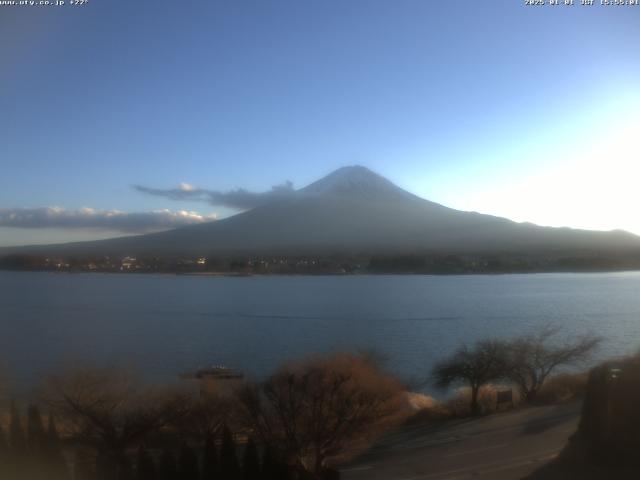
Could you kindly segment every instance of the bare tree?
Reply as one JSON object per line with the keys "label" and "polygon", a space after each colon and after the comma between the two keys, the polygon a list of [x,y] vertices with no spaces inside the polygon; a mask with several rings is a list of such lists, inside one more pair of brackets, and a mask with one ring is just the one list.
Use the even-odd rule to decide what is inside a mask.
{"label": "bare tree", "polygon": [[160,429],[183,414],[186,403],[183,395],[158,391],[145,387],[130,374],[110,369],[96,369],[92,370],[79,370],[62,377],[53,378],[50,383],[49,402],[73,437],[82,444],[93,448],[102,454],[115,470],[128,468],[127,448],[133,446],[146,435]]}
{"label": "bare tree", "polygon": [[579,364],[586,361],[601,342],[601,338],[593,335],[583,335],[572,340],[566,339],[561,342],[552,342],[561,329],[547,326],[542,328],[537,332],[519,337],[509,342],[508,349],[509,354],[508,363],[508,378],[516,384],[520,391],[523,399],[528,402],[534,401],[538,392],[551,373],[560,366],[567,366]]}
{"label": "bare tree", "polygon": [[378,430],[383,423],[397,412],[400,395],[402,388],[396,380],[381,372],[373,365],[361,357],[345,355],[316,360],[282,368],[260,385],[247,385],[238,393],[243,415],[248,425],[265,444],[279,449],[289,461],[310,474],[314,478],[320,478],[327,467],[327,461],[344,453],[347,448]]}
{"label": "bare tree", "polygon": [[472,415],[478,415],[480,411],[478,400],[478,394],[482,386],[488,383],[504,377],[506,373],[507,349],[504,342],[493,340],[478,341],[471,349],[466,345],[462,346],[449,357],[435,365],[432,375],[438,388],[446,388],[457,383],[467,384],[471,391],[471,400],[470,407]]}

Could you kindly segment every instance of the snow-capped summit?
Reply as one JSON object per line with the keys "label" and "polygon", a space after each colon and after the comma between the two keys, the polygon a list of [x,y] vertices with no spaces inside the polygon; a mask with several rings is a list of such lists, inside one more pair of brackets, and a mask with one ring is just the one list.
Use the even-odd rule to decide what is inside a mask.
{"label": "snow-capped summit", "polygon": [[336,170],[319,180],[300,190],[300,194],[318,196],[329,195],[352,196],[361,197],[371,199],[388,200],[393,197],[406,199],[415,196],[395,185],[390,181],[367,168],[362,166],[357,165],[343,167]]}

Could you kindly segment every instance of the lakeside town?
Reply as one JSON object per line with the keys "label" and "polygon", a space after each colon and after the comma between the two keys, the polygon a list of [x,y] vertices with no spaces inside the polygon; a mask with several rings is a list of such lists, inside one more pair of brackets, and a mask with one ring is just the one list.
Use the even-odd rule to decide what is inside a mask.
{"label": "lakeside town", "polygon": [[218,257],[109,256],[44,256],[20,254],[12,254],[0,258],[0,269],[11,270],[65,272],[144,273],[170,273],[222,275],[299,274],[337,275],[352,274],[446,274],[525,273],[588,271],[620,271],[640,269],[640,256],[578,256],[572,257],[515,255],[511,254],[489,255],[455,255],[451,254],[353,255],[307,256],[293,255]]}

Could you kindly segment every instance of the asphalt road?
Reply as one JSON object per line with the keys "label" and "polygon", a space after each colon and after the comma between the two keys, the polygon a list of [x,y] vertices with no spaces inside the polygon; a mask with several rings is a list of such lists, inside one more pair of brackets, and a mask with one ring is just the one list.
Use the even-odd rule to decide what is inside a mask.
{"label": "asphalt road", "polygon": [[568,438],[576,429],[579,418],[580,404],[572,404],[527,408],[477,419],[453,421],[439,426],[422,425],[405,427],[385,437],[366,453],[351,464],[341,469],[343,479],[348,480],[441,480],[484,478],[494,480],[521,479],[554,458],[564,446]]}

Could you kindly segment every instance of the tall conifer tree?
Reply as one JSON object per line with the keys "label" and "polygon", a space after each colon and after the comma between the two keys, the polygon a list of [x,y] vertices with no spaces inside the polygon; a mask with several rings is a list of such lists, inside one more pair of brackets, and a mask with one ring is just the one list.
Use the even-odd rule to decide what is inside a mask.
{"label": "tall conifer tree", "polygon": [[12,455],[16,457],[22,456],[26,453],[27,443],[19,411],[15,402],[12,399],[10,411],[10,421],[9,442]]}
{"label": "tall conifer tree", "polygon": [[202,466],[202,480],[215,480],[220,478],[219,471],[219,462],[217,448],[215,442],[215,437],[211,434],[206,436],[204,448]]}
{"label": "tall conifer tree", "polygon": [[242,476],[243,480],[260,480],[260,463],[258,450],[254,441],[250,437],[244,450],[242,468],[243,474]]}
{"label": "tall conifer tree", "polygon": [[179,480],[199,480],[199,472],[197,455],[192,447],[187,444],[183,444],[180,451],[178,466]]}
{"label": "tall conifer tree", "polygon": [[176,463],[173,455],[170,450],[165,449],[162,453],[160,459],[159,471],[158,478],[160,480],[178,480]]}
{"label": "tall conifer tree", "polygon": [[235,443],[230,429],[225,424],[223,431],[222,442],[220,456],[220,471],[222,479],[227,480],[237,480],[239,476],[239,469]]}
{"label": "tall conifer tree", "polygon": [[137,480],[156,480],[156,470],[154,462],[148,451],[141,445],[138,451],[136,466],[137,466]]}
{"label": "tall conifer tree", "polygon": [[32,404],[28,406],[27,415],[27,438],[29,450],[32,455],[36,455],[39,457],[43,455],[46,449],[47,443],[47,437],[40,411],[37,405]]}
{"label": "tall conifer tree", "polygon": [[47,422],[47,426],[45,438],[44,452],[45,460],[48,470],[52,479],[67,479],[69,469],[66,461],[63,455],[58,434],[56,423],[52,412],[49,412]]}

